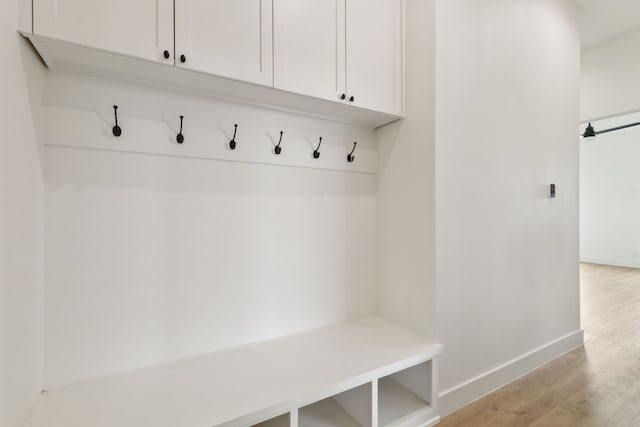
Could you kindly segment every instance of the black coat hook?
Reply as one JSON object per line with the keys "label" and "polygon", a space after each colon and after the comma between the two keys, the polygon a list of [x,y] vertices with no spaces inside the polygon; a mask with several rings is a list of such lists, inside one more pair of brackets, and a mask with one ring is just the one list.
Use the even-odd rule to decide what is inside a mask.
{"label": "black coat hook", "polygon": [[280,131],[280,138],[278,143],[274,150],[276,155],[280,155],[282,151],[281,144],[283,135],[283,131]]}
{"label": "black coat hook", "polygon": [[180,130],[177,136],[177,141],[180,145],[181,144],[184,142],[184,136],[182,133],[183,126],[183,122],[184,116],[181,115],[180,118]]}
{"label": "black coat hook", "polygon": [[322,137],[319,138],[319,143],[317,147],[314,151],[313,153],[313,157],[314,159],[318,159],[320,157],[320,153],[319,150],[322,143]]}
{"label": "black coat hook", "polygon": [[121,128],[118,124],[118,120],[117,113],[118,106],[116,105],[113,106],[114,110],[115,121],[115,125],[112,129],[112,132],[115,137],[120,137],[122,133],[122,129]]}
{"label": "black coat hook", "polygon": [[353,162],[355,159],[354,153],[356,148],[357,142],[354,142],[353,148],[351,152],[348,154],[347,159],[349,163]]}
{"label": "black coat hook", "polygon": [[233,137],[229,143],[229,147],[231,150],[235,150],[237,144],[235,139],[236,137],[237,129],[238,125],[236,124],[234,124],[234,133]]}

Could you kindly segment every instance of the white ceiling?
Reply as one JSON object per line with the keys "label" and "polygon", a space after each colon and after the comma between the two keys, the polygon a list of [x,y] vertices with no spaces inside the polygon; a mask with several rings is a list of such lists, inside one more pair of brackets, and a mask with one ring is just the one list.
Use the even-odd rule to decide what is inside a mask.
{"label": "white ceiling", "polygon": [[616,38],[624,34],[640,28],[640,0],[574,0],[578,5],[580,9],[580,26],[583,48],[608,40]]}

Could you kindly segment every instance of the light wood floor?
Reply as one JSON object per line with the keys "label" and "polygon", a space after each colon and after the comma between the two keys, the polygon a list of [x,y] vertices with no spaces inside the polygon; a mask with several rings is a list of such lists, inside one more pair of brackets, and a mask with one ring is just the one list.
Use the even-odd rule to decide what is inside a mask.
{"label": "light wood floor", "polygon": [[597,427],[640,427],[640,270],[583,264],[581,268],[581,310],[582,324],[585,334],[585,346],[564,355],[513,383],[446,417],[438,427],[464,426],[473,427],[527,426],[538,427],[592,426]]}

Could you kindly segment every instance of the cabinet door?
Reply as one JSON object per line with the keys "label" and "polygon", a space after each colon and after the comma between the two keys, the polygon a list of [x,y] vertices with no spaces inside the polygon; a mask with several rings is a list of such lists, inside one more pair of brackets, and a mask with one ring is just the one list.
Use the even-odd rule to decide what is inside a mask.
{"label": "cabinet door", "polygon": [[[346,40],[347,52],[346,83],[348,103],[364,108],[399,115],[402,109],[402,0],[346,0]],[[352,96],[354,101],[349,102]]]}
{"label": "cabinet door", "polygon": [[175,0],[176,66],[243,81],[269,86],[273,86],[272,0]]}
{"label": "cabinet door", "polygon": [[[40,36],[154,61],[173,64],[173,47],[174,43],[173,26],[173,0],[33,0],[34,33]],[[169,58],[165,58],[164,50],[169,51]]]}
{"label": "cabinet door", "polygon": [[342,102],[341,96],[345,91],[345,0],[274,0],[274,87],[293,92],[330,100]]}

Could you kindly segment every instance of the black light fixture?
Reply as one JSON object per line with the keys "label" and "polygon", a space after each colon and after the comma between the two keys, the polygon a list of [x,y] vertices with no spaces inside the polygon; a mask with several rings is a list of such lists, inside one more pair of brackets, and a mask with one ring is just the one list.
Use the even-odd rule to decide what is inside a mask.
{"label": "black light fixture", "polygon": [[607,129],[596,131],[590,122],[584,132],[581,136],[588,140],[593,140],[598,135],[611,132],[620,130],[640,125],[640,122],[637,122],[629,124],[619,126]]}

